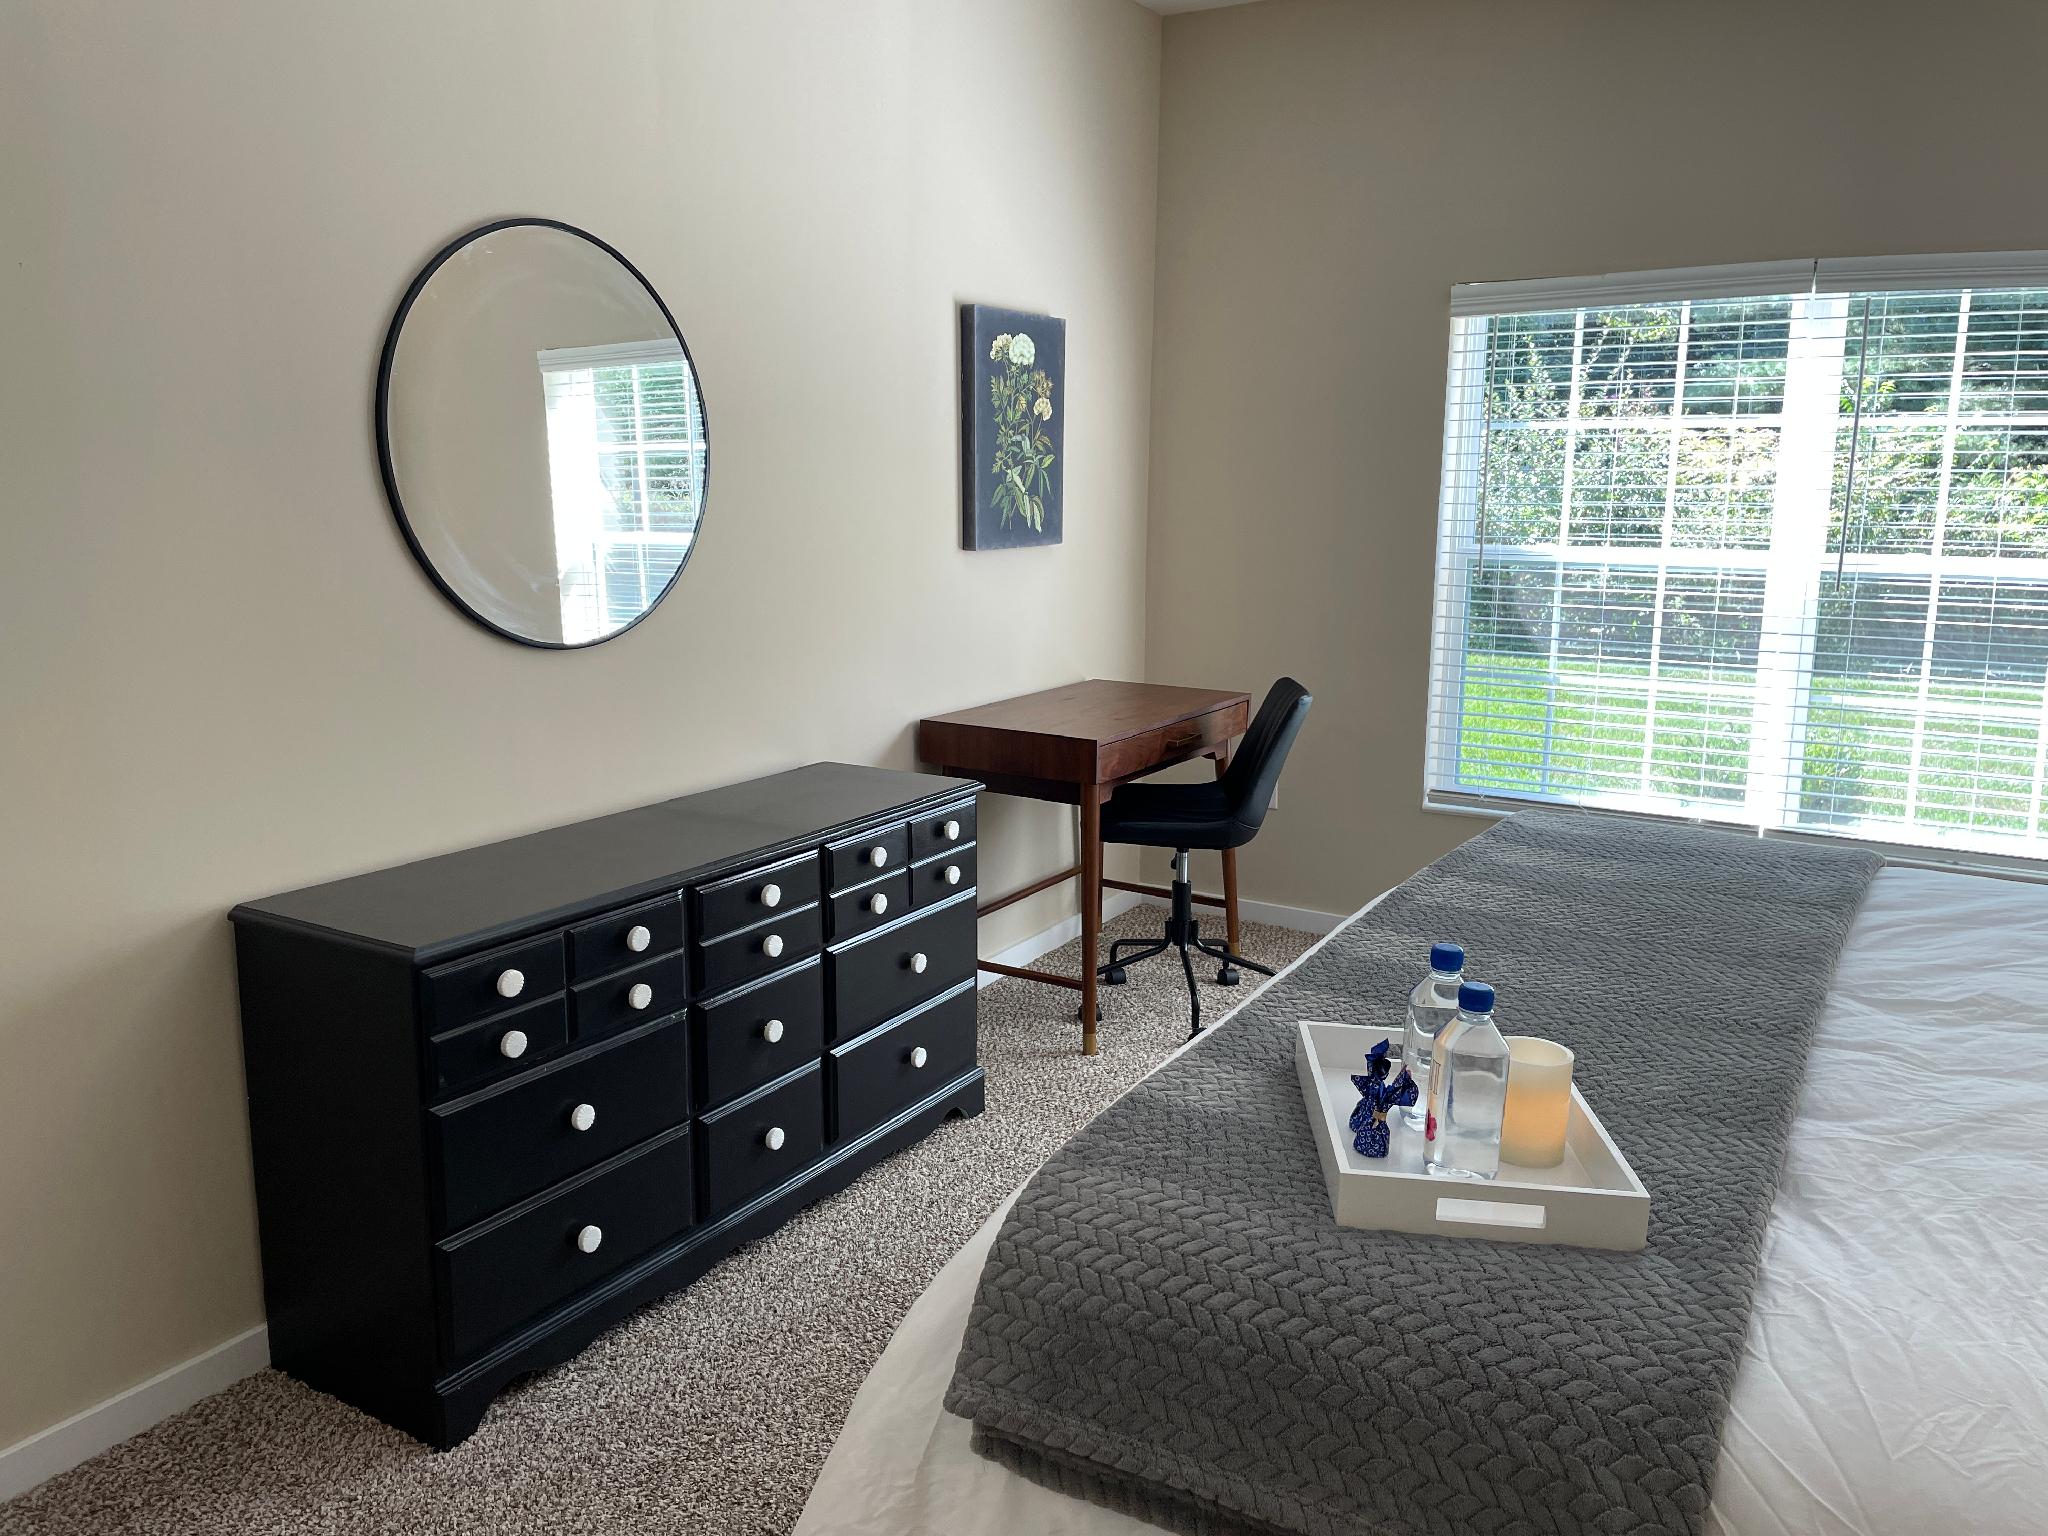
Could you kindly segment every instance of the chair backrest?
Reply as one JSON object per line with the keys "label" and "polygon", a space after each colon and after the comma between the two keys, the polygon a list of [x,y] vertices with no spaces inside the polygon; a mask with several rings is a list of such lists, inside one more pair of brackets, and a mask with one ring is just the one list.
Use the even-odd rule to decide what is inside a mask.
{"label": "chair backrest", "polygon": [[1272,686],[1252,721],[1226,773],[1224,785],[1232,819],[1249,834],[1256,831],[1268,811],[1281,770],[1312,703],[1312,696],[1299,681],[1285,676]]}

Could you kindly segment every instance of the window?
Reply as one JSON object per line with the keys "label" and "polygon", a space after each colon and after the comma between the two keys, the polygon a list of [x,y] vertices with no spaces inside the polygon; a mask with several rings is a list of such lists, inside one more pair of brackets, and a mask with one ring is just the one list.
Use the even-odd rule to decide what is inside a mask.
{"label": "window", "polygon": [[686,558],[697,529],[705,469],[705,426],[694,378],[680,345],[674,339],[542,351],[538,356],[545,411],[564,641],[572,645],[610,634],[638,618],[660,596]]}
{"label": "window", "polygon": [[1549,283],[1468,285],[1454,294],[1426,779],[1431,804],[1569,803],[1995,854],[2048,858],[2048,260],[2031,257],[1780,265]]}

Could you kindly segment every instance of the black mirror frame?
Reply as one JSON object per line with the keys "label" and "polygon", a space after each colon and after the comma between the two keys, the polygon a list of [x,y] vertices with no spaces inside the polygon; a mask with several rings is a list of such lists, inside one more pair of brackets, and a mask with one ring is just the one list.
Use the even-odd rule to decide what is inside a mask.
{"label": "black mirror frame", "polygon": [[[380,473],[387,498],[407,546],[432,583],[456,609],[490,632],[520,645],[547,650],[587,649],[619,638],[645,620],[667,598],[698,548],[710,499],[711,458],[709,412],[700,374],[685,336],[661,296],[638,268],[613,246],[589,232],[564,222],[538,217],[510,217],[472,228],[443,246],[416,275],[404,293],[386,333],[378,367],[373,414]],[[409,520],[397,482],[390,437],[389,409],[391,377],[400,335],[410,310],[433,275],[462,248],[493,233],[516,227],[536,227],[556,230],[585,240],[615,259],[647,292],[677,340],[694,382],[705,441],[704,463],[697,527],[685,556],[659,594],[631,622],[595,639],[573,643],[532,638],[513,632],[476,611],[443,577],[426,553]]]}

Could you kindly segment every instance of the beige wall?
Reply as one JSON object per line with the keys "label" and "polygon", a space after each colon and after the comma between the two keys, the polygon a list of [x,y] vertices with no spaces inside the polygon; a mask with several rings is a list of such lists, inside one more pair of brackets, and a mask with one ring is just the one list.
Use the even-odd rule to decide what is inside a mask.
{"label": "beige wall", "polygon": [[1348,910],[1487,823],[1420,811],[1431,588],[1450,284],[1775,258],[2048,247],[2048,203],[2039,194],[2039,109],[2022,62],[2048,57],[2048,8],[2034,0],[1930,6],[1886,0],[1658,0],[1272,0],[1173,20],[1164,27],[1148,629],[1149,673],[1155,680],[1259,686],[1286,670],[1310,683],[1318,701],[1283,784],[1281,807],[1242,862],[1248,894],[1328,910]]}
{"label": "beige wall", "polygon": [[[917,716],[1079,676],[1132,674],[1142,667],[1159,22],[1125,0],[489,0],[120,4],[113,0],[9,0],[0,7],[0,409],[8,549],[0,565],[0,849],[0,1446],[261,1320],[227,909],[236,900],[825,757],[909,766]],[[644,269],[686,328],[711,406],[714,473],[703,542],[670,601],[620,641],[565,655],[513,647],[458,616],[413,566],[378,489],[368,411],[378,345],[398,294],[427,255],[467,225],[519,211],[560,217],[608,238]],[[956,300],[1050,309],[1070,321],[1069,527],[1063,548],[976,556],[958,551]],[[1070,852],[1065,813],[1009,802],[987,814],[986,884],[1019,882]],[[1034,932],[1063,911],[1051,893],[986,925],[985,948]]]}

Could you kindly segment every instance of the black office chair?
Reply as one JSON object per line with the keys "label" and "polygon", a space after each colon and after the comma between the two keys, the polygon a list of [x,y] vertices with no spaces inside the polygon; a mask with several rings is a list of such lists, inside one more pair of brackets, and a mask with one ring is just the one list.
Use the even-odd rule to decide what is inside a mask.
{"label": "black office chair", "polygon": [[[1284,677],[1270,689],[1224,776],[1210,783],[1126,785],[1116,790],[1101,812],[1102,841],[1173,849],[1172,905],[1162,940],[1122,939],[1112,942],[1109,959],[1097,973],[1111,986],[1126,982],[1128,965],[1178,947],[1191,997],[1191,1038],[1201,1030],[1199,997],[1189,947],[1221,962],[1216,980],[1225,986],[1238,984],[1240,965],[1271,977],[1273,970],[1201,939],[1193,912],[1188,860],[1191,849],[1235,849],[1254,839],[1270,805],[1281,769],[1313,700],[1300,682]],[[1124,956],[1127,945],[1138,952]]]}

